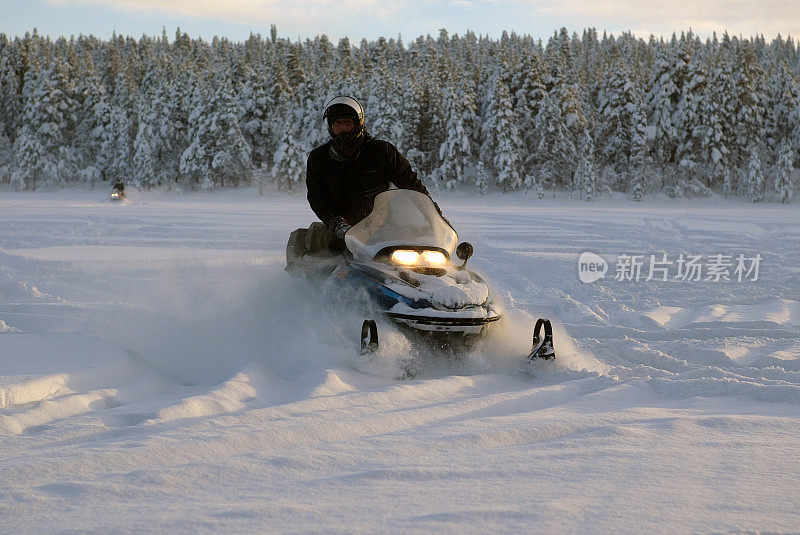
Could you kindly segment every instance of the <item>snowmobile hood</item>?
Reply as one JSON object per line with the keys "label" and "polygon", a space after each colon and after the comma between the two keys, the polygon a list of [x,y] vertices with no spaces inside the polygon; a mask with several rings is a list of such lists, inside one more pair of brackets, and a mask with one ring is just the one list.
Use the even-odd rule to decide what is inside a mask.
{"label": "snowmobile hood", "polygon": [[454,229],[441,217],[430,198],[424,194],[413,190],[397,189],[380,193],[375,198],[372,212],[364,219],[352,227],[345,235],[345,242],[348,249],[356,259],[371,260],[382,250],[388,247],[419,247],[444,250],[451,257],[458,243],[458,236]]}

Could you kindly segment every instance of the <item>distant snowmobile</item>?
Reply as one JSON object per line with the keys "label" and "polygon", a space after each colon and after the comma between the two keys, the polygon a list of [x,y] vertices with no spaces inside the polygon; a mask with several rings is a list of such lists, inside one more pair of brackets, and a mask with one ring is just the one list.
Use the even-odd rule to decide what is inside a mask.
{"label": "distant snowmobile", "polygon": [[125,199],[124,189],[124,185],[120,180],[114,184],[110,197],[110,201],[120,201]]}
{"label": "distant snowmobile", "polygon": [[[411,190],[399,189],[383,192],[376,196],[373,209],[369,216],[348,230],[345,236],[346,251],[344,256],[332,257],[305,254],[305,229],[293,232],[287,245],[287,271],[304,274],[312,278],[331,277],[355,290],[364,289],[381,313],[402,328],[447,342],[454,347],[467,346],[486,335],[491,324],[499,320],[501,315],[495,308],[487,285],[478,275],[465,268],[474,248],[467,242],[458,243],[458,235],[451,225],[440,215],[433,202],[427,195]],[[550,320],[538,319],[528,360],[555,358]],[[361,354],[367,354],[378,350],[377,323],[369,317],[361,326]],[[463,262],[459,266],[451,262],[453,253]]]}

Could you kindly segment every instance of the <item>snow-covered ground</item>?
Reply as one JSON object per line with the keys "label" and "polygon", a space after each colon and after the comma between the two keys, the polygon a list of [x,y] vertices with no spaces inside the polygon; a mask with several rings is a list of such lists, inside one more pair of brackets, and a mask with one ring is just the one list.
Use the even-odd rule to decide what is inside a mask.
{"label": "snow-covered ground", "polygon": [[[307,224],[312,215],[302,194],[255,195],[253,190],[182,194],[132,192],[124,204],[107,203],[101,191],[75,190],[60,192],[0,193],[0,516],[3,533],[84,532],[367,532],[797,532],[800,516],[800,205],[753,205],[740,200],[651,200],[641,205],[618,198],[592,202],[519,195],[443,195],[436,198],[462,236],[476,247],[470,266],[487,276],[507,315],[482,353],[428,365],[413,381],[363,373],[353,366],[361,317],[282,271],[288,231]],[[675,264],[667,281],[641,281],[614,281],[618,254],[662,255],[675,262],[681,254],[762,256],[757,280],[693,281],[675,279]],[[523,373],[518,365],[538,315],[554,320],[558,359]],[[578,281],[578,256],[588,250],[609,260],[607,277],[589,285]],[[389,330],[381,355],[388,363],[411,351],[404,340]]]}

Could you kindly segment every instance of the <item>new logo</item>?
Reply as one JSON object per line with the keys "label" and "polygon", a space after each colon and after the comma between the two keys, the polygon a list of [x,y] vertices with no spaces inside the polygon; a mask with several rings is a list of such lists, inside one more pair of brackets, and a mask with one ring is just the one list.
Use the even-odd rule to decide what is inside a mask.
{"label": "new logo", "polygon": [[584,252],[579,256],[578,265],[578,269],[579,279],[584,283],[592,283],[604,277],[608,269],[608,264],[603,258],[596,254],[591,252]]}

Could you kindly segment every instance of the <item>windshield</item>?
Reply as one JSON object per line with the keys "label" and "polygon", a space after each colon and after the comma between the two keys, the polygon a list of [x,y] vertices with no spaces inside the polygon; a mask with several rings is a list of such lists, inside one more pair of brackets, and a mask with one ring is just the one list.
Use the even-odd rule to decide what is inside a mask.
{"label": "windshield", "polygon": [[376,196],[372,212],[363,220],[352,227],[345,236],[345,241],[348,248],[355,257],[373,259],[378,252],[386,247],[399,246],[427,247],[441,249],[451,256],[458,242],[457,233],[439,214],[429,196],[413,190],[398,189],[384,192]]}

